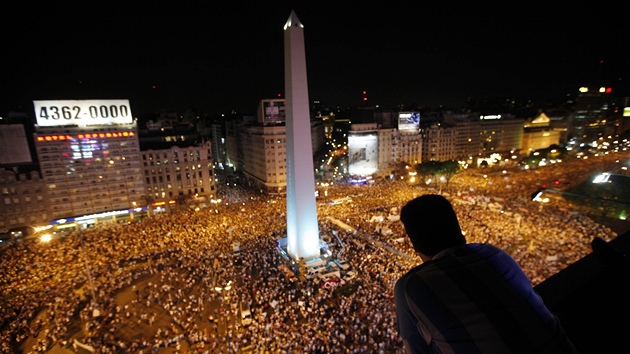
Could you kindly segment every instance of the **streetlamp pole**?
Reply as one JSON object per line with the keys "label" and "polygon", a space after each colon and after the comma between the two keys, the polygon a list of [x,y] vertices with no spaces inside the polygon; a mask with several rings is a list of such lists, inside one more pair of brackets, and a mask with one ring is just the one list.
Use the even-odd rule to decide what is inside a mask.
{"label": "streetlamp pole", "polygon": [[92,296],[92,303],[96,305],[96,296],[93,282],[90,269],[88,260],[84,245],[83,232],[80,225],[78,225],[79,229],[80,243],[84,260],[84,262]]}

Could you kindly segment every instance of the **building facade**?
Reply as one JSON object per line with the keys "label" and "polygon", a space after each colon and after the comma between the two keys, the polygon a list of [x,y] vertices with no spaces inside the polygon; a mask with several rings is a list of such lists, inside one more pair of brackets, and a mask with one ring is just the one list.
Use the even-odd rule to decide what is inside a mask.
{"label": "building facade", "polygon": [[[235,166],[245,177],[250,186],[265,193],[275,195],[286,195],[286,170],[287,166],[286,155],[286,126],[282,124],[242,124],[232,126],[238,131],[238,135],[232,137],[233,142],[228,139],[228,145],[239,151],[235,154],[241,157],[240,163]],[[320,151],[325,145],[324,125],[322,120],[314,119],[310,121],[311,131],[311,145],[314,152]]]}
{"label": "building facade", "polygon": [[72,127],[39,127],[35,134],[35,145],[42,175],[46,183],[52,219],[58,219],[123,210],[132,209],[140,205],[146,205],[145,188],[142,178],[137,130],[135,123],[110,126]]}
{"label": "building facade", "polygon": [[444,161],[456,159],[455,149],[456,131],[452,125],[440,123],[434,123],[429,126],[422,129],[422,156],[421,161],[427,162],[430,161]]}
{"label": "building facade", "polygon": [[582,87],[576,98],[575,111],[571,124],[570,135],[572,143],[578,145],[582,143],[589,144],[597,140],[606,136],[606,130],[610,107],[611,91],[606,87],[596,88]]}
{"label": "building facade", "polygon": [[547,148],[552,145],[559,145],[560,143],[561,130],[558,130],[551,128],[550,123],[551,121],[547,115],[543,113],[534,118],[525,122],[522,146],[522,151],[528,154],[536,150]]}
{"label": "building facade", "polygon": [[241,137],[244,160],[243,167],[243,173],[251,186],[267,194],[286,194],[286,136],[285,127],[280,125],[276,126],[265,126],[257,125],[253,126],[244,127],[241,133]]}
{"label": "building facade", "polygon": [[32,171],[29,173],[19,173],[9,170],[0,170],[0,191],[2,194],[2,199],[0,203],[0,230],[8,230],[24,226],[47,225],[51,219],[48,207],[49,203],[46,191],[46,184],[38,171]]}
{"label": "building facade", "polygon": [[141,152],[142,174],[146,191],[147,200],[150,204],[163,205],[209,205],[211,199],[215,197],[216,191],[211,146],[211,142],[206,142],[201,145],[182,148],[174,146],[168,149],[154,150],[150,149]]}

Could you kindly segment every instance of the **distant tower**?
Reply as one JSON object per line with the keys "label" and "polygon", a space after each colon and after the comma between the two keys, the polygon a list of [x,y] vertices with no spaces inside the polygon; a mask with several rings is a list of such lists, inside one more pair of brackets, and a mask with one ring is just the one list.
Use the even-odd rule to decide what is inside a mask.
{"label": "distant tower", "polygon": [[284,27],[285,90],[286,96],[286,153],[287,189],[286,193],[287,203],[287,253],[295,260],[302,258],[306,260],[320,255],[318,224],[315,193],[314,171],[306,65],[303,26],[293,10]]}

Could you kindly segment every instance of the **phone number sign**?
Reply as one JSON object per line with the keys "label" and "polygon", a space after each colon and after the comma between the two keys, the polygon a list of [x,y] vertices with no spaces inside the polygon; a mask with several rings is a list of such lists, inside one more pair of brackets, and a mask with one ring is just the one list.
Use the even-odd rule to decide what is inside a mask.
{"label": "phone number sign", "polygon": [[76,125],[82,126],[95,125],[128,124],[133,122],[129,101],[127,100],[41,100],[37,101],[33,101],[36,119],[38,126],[53,126]]}

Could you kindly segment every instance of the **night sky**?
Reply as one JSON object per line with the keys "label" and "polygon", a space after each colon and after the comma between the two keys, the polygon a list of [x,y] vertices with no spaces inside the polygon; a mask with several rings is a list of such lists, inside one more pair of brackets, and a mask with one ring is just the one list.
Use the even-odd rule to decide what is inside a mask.
{"label": "night sky", "polygon": [[380,1],[370,4],[364,1],[194,1],[162,2],[158,1],[96,2],[20,2],[4,10],[1,22],[3,63],[0,79],[0,115],[19,109],[32,115],[32,100],[67,99],[129,99],[135,116],[162,110],[181,112],[189,108],[203,113],[254,112],[259,100],[284,95],[283,27],[293,9],[304,25],[310,100],[318,100],[328,107],[361,105],[363,89],[367,92],[368,102],[388,110],[398,105],[461,107],[469,96],[474,99],[507,96],[538,101],[557,100],[576,93],[580,85],[591,84],[611,86],[615,93],[629,95],[628,70],[630,63],[625,48],[629,26],[621,21],[623,12],[609,1],[563,8],[558,5],[505,2],[482,5],[466,2]]}

